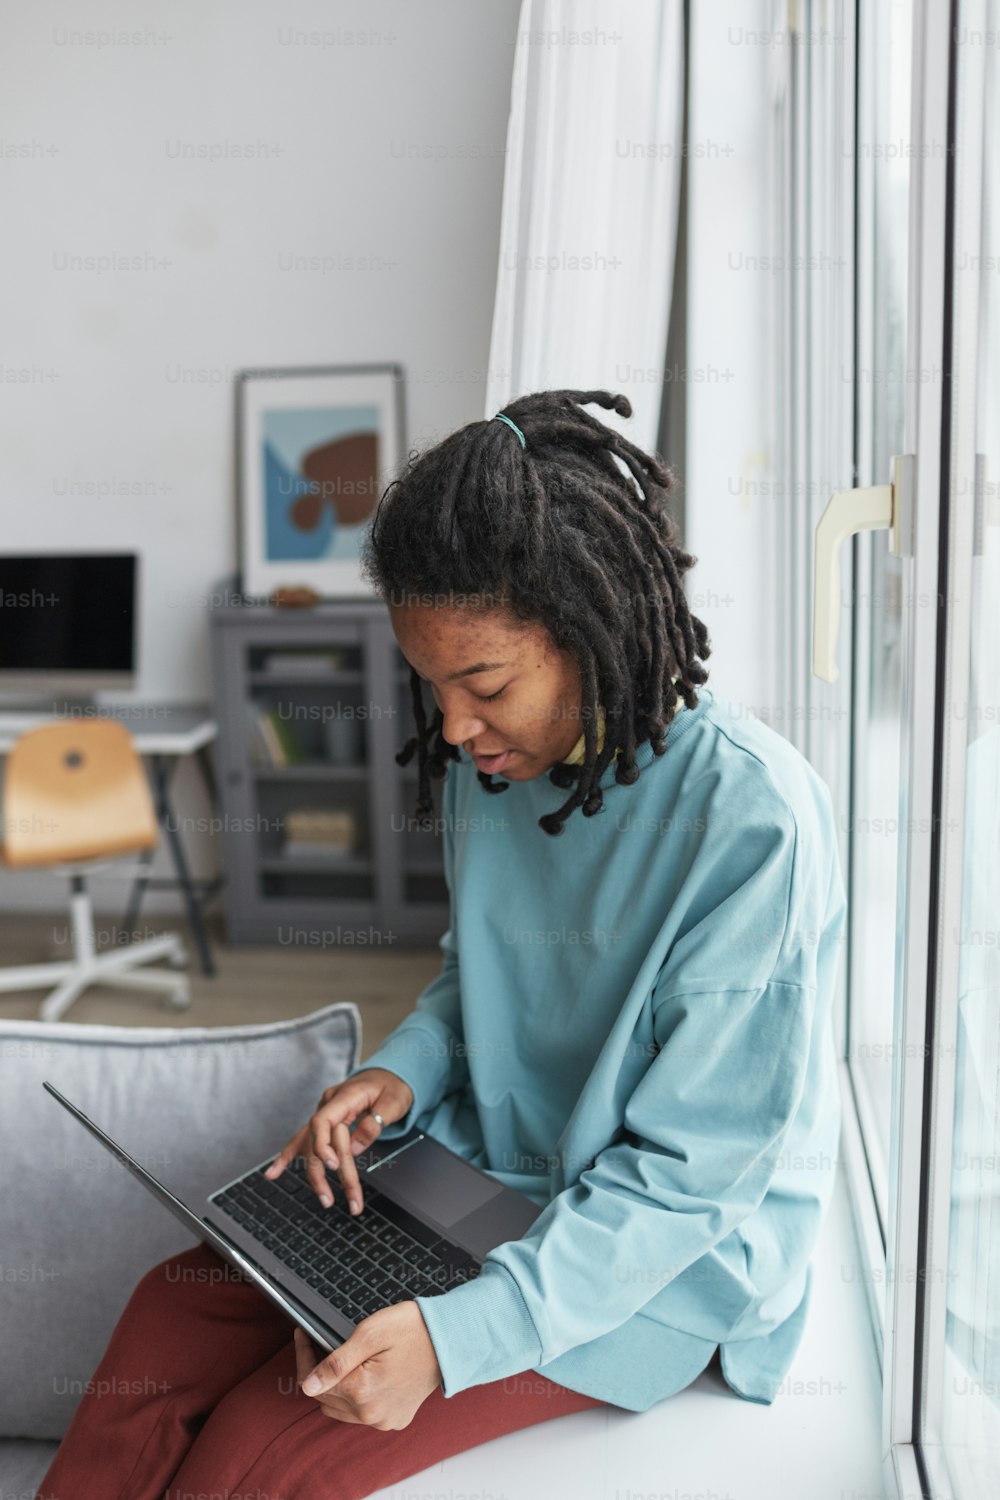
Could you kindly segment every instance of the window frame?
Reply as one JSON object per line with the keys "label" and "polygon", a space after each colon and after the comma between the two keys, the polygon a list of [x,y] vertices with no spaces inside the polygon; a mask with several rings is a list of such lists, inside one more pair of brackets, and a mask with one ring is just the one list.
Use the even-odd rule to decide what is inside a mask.
{"label": "window frame", "polygon": [[[942,598],[941,691],[935,737],[939,788],[931,916],[940,940],[929,953],[928,990],[930,1066],[927,1081],[925,1150],[922,1165],[922,1216],[926,1264],[930,1271],[919,1288],[913,1403],[920,1462],[929,1494],[951,1495],[960,1458],[946,1442],[941,1423],[947,1354],[946,1323],[948,1280],[947,1274],[952,1198],[960,959],[960,946],[946,937],[961,926],[966,838],[966,769],[971,705],[973,562],[975,550],[976,507],[951,498],[976,493],[977,397],[980,314],[980,277],[955,271],[966,255],[975,266],[982,248],[983,99],[986,85],[984,49],[965,47],[961,55],[961,108],[974,127],[958,135],[959,52],[956,45],[950,50],[947,173],[946,301],[942,347],[944,403],[940,504],[944,518],[939,588]],[[961,0],[955,11],[970,28],[986,29],[983,0]]]}
{"label": "window frame", "polygon": [[[964,824],[964,717],[945,708],[968,698],[968,594],[960,570],[971,566],[971,515],[951,515],[947,458],[948,380],[920,378],[923,368],[943,368],[950,323],[952,148],[954,103],[952,18],[949,0],[913,0],[905,425],[904,452],[917,454],[912,549],[904,548],[904,598],[964,598],[959,608],[908,608],[904,613],[904,665],[900,747],[900,800],[891,1140],[888,1160],[880,1163],[870,1130],[870,1110],[853,1074],[848,1053],[847,963],[842,963],[836,1018],[843,1099],[842,1155],[861,1247],[870,1265],[868,1304],[883,1373],[883,1450],[887,1491],[909,1496],[951,1492],[936,1446],[943,1368],[946,1287],[921,1273],[947,1253],[955,1057],[936,1046],[936,1038],[954,1034],[957,950],[938,939],[960,898]],[[854,367],[871,341],[872,295],[855,236],[865,233],[864,168],[855,151],[848,154],[851,198],[835,174],[811,175],[813,198],[832,191],[849,223],[855,279],[847,278],[832,323],[816,275],[793,268],[775,291],[772,421],[780,499],[774,508],[775,554],[786,589],[779,590],[776,701],[785,707],[791,737],[838,793],[855,753],[852,714],[845,733],[830,734],[816,710],[835,699],[808,674],[803,644],[811,633],[812,535],[828,495],[813,493],[808,480],[818,474],[847,486],[841,428],[815,424],[816,402],[829,392],[809,388],[809,328],[837,332],[850,318]],[[791,40],[772,102],[774,125],[772,159],[775,249],[789,267],[807,266],[811,229],[829,233],[831,216],[809,198],[808,168],[836,147],[828,127],[831,117],[854,139],[853,112],[880,81],[858,71],[870,62],[873,0],[837,0],[829,10],[815,0],[800,0],[785,11]],[[816,57],[815,37],[831,26],[846,38],[838,63]],[[854,472],[868,421],[859,404],[852,413],[850,466]],[[872,1177],[882,1170],[887,1180],[888,1220],[882,1224]],[[852,589],[855,558],[843,557],[842,587]],[[875,1291],[879,1267],[884,1266],[885,1302]],[[792,711],[795,704],[808,705],[805,729]],[[775,0],[776,25],[785,7]]]}

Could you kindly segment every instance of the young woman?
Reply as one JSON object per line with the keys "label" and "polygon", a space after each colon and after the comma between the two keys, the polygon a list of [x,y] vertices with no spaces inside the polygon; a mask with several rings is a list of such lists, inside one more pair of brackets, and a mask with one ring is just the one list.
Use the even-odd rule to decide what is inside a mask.
{"label": "young woman", "polygon": [[810,1297],[812,1250],[833,1183],[840,1120],[830,1010],[846,907],[827,787],[788,741],[707,689],[708,634],[686,602],[682,577],[692,565],[666,509],[672,473],[584,408],[595,405],[630,416],[628,400],[605,392],[550,391],[517,399],[493,420],[471,423],[411,462],[381,498],[365,560],[411,670],[416,733],[398,759],[419,758],[418,824],[435,814],[430,780],[444,781],[440,819],[452,910],[440,975],[368,1063],[326,1094],[268,1171],[276,1177],[300,1154],[326,1207],[337,1178],[356,1213],[365,1211],[354,1158],[367,1144],[417,1126],[545,1207],[529,1233],[492,1251],[475,1281],[377,1311],[325,1359],[237,1274],[208,1286],[192,1273],[223,1263],[203,1246],[161,1263],[136,1288],[97,1374],[123,1394],[83,1400],[41,1490],[49,1500],[151,1500],[228,1487],[308,1500],[336,1478],[338,1500],[361,1497],[498,1434],[595,1404],[641,1411],[688,1385],[718,1353],[725,1381],[743,1398],[770,1403],[797,1350]]}

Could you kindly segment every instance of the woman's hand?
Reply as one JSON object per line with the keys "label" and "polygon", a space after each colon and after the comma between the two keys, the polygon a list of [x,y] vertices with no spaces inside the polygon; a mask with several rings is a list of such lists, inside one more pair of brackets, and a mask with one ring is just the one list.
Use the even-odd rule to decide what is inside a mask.
{"label": "woman's hand", "polygon": [[404,1301],[379,1310],[362,1321],[341,1347],[316,1362],[316,1350],[303,1330],[297,1327],[294,1334],[298,1381],[305,1395],[315,1396],[324,1414],[341,1421],[357,1423],[383,1430],[397,1430],[407,1427],[423,1402],[443,1380],[431,1338],[415,1301]]}
{"label": "woman's hand", "polygon": [[[332,1207],[333,1199],[325,1166],[338,1173],[352,1213],[359,1214],[363,1206],[362,1193],[354,1158],[378,1137],[381,1127],[369,1111],[376,1111],[386,1125],[403,1118],[412,1105],[413,1095],[410,1086],[392,1072],[378,1067],[359,1071],[341,1083],[325,1090],[315,1112],[307,1123],[287,1144],[263,1174],[268,1178],[275,1180],[298,1155],[305,1157],[308,1180],[325,1208]],[[348,1127],[363,1115],[353,1134]]]}

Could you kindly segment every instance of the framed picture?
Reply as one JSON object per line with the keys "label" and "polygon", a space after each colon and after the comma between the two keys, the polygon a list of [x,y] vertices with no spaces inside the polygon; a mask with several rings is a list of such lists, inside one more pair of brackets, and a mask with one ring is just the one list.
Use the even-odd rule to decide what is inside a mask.
{"label": "framed picture", "polygon": [[405,449],[402,366],[382,365],[239,371],[236,377],[237,483],[242,593],[265,598],[278,588],[308,586],[325,598],[373,597],[360,572],[360,545],[382,493],[399,468]]}

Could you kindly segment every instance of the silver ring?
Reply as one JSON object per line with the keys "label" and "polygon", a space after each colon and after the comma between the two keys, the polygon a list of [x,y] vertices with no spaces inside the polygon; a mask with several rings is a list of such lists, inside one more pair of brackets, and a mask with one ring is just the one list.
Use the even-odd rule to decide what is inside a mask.
{"label": "silver ring", "polygon": [[385,1124],[384,1120],[378,1112],[370,1109],[369,1113],[376,1121],[381,1128],[384,1128]]}

